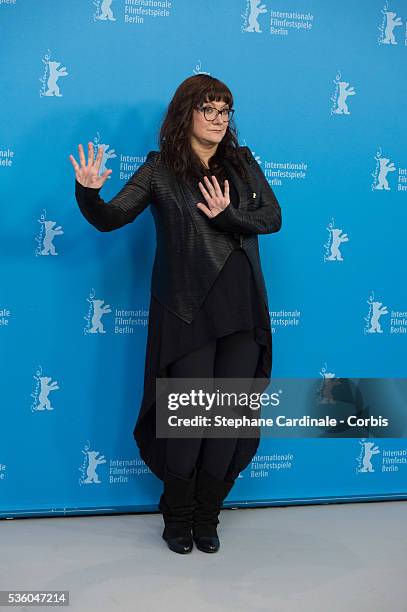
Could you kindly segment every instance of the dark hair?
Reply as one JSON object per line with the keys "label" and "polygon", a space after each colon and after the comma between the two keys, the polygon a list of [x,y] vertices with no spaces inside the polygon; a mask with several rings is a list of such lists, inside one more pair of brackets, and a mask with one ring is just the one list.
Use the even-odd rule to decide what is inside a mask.
{"label": "dark hair", "polygon": [[202,181],[204,175],[208,176],[215,175],[223,188],[224,173],[222,166],[222,159],[225,158],[231,162],[240,176],[245,179],[249,176],[238,152],[239,146],[236,127],[233,118],[229,123],[223,139],[219,144],[215,154],[208,162],[209,169],[205,168],[199,157],[195,152],[190,143],[190,137],[194,107],[200,106],[206,102],[223,101],[232,109],[233,103],[233,96],[229,88],[221,81],[207,74],[196,74],[186,79],[178,86],[168,107],[159,132],[159,144],[162,160],[178,177],[192,184]]}

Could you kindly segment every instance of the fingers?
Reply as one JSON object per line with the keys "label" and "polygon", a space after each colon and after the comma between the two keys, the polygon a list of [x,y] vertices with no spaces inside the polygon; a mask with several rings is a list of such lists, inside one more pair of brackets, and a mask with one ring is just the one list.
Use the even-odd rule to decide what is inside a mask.
{"label": "fingers", "polygon": [[204,176],[204,179],[208,188],[209,192],[210,192],[212,197],[214,197],[214,195],[221,196],[223,195],[221,191],[217,180],[215,176],[212,176],[213,182],[213,186],[212,184],[207,176]]}
{"label": "fingers", "polygon": [[210,196],[201,182],[198,183],[198,184],[203,194],[207,200],[210,199]]}
{"label": "fingers", "polygon": [[92,142],[88,142],[88,163],[87,165],[89,169],[92,165],[93,167],[94,159],[94,151],[93,144]]}
{"label": "fingers", "polygon": [[204,176],[204,180],[207,188],[212,197],[214,196],[215,192],[214,188],[213,188],[212,184],[209,180],[207,176]]}
{"label": "fingers", "polygon": [[80,162],[81,163],[81,167],[86,167],[86,162],[84,153],[82,144],[79,144],[78,146]]}
{"label": "fingers", "polygon": [[226,199],[229,200],[229,181],[226,179],[224,182],[225,194],[224,194]]}
{"label": "fingers", "polygon": [[[96,175],[98,172],[103,154],[103,147],[99,147],[97,157],[95,163],[93,157],[93,145],[90,141],[88,144],[88,164],[86,164],[86,160],[82,143],[78,144],[78,148],[80,164],[79,165],[75,158],[71,153],[69,156],[69,160],[70,160],[78,178],[79,174],[77,173],[81,173],[81,169],[84,169],[95,166]],[[113,171],[111,170],[106,170],[102,177],[105,178]]]}
{"label": "fingers", "polygon": [[206,215],[208,217],[212,217],[211,211],[210,210],[207,206],[200,202],[198,202],[197,205],[199,209],[203,211]]}
{"label": "fingers", "polygon": [[101,176],[100,178],[107,179],[109,175],[110,173],[111,175],[112,171],[111,169],[107,169]]}
{"label": "fingers", "polygon": [[80,167],[77,162],[75,158],[71,155],[69,155],[69,158],[73,166],[75,171],[78,171]]}
{"label": "fingers", "polygon": [[[223,197],[223,195],[218,182],[215,176],[213,176],[215,188],[214,187],[206,175],[205,177],[204,175],[205,187],[204,187],[200,181],[198,184],[200,186],[201,190],[205,196],[205,198],[218,196],[219,197]],[[206,186],[207,190],[205,189]]]}
{"label": "fingers", "polygon": [[[94,150],[93,143],[88,142],[88,162],[86,165],[86,160],[82,144],[78,144],[80,163],[82,168],[94,166],[98,170],[99,170],[101,162],[103,155],[103,148],[98,144],[98,152],[95,160],[94,155]],[[72,163],[77,162],[73,157],[74,156],[70,156]],[[75,169],[79,169],[78,165],[74,165]]]}
{"label": "fingers", "polygon": [[220,187],[217,179],[216,176],[212,176],[213,181],[216,195],[220,197],[223,197],[223,194]]}
{"label": "fingers", "polygon": [[103,153],[103,146],[102,148],[99,144],[98,147],[98,151],[94,165],[98,173],[101,164]]}

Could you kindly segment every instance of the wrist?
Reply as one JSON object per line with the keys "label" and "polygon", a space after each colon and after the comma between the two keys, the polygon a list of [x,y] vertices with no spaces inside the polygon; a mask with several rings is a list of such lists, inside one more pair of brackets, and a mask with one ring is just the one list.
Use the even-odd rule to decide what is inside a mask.
{"label": "wrist", "polygon": [[223,210],[214,217],[213,217],[209,220],[215,225],[219,226],[220,229],[225,228],[224,224],[228,224],[232,216],[232,206],[230,202]]}
{"label": "wrist", "polygon": [[101,189],[101,185],[100,187],[91,187],[82,185],[75,177],[75,182],[76,186],[82,189],[89,190],[91,190],[95,192],[99,191]]}

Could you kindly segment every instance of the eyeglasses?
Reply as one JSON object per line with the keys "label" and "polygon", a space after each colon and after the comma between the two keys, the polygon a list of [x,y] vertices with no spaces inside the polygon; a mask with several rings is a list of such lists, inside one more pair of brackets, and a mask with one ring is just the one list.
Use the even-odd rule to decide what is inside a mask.
{"label": "eyeglasses", "polygon": [[210,106],[204,107],[196,107],[199,112],[203,112],[206,120],[210,121],[214,121],[217,116],[221,115],[222,120],[225,122],[230,122],[232,118],[234,113],[234,109],[227,109],[219,110],[215,108]]}

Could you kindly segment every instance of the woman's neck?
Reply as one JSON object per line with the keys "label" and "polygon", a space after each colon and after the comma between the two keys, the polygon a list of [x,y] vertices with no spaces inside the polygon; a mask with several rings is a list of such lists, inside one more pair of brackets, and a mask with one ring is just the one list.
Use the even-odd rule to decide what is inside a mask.
{"label": "woman's neck", "polygon": [[216,144],[209,147],[204,147],[200,142],[192,141],[191,145],[195,153],[199,158],[206,169],[209,169],[209,161],[216,153],[218,145]]}

